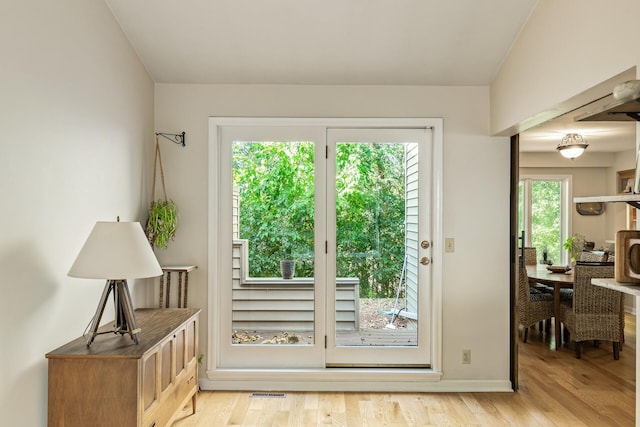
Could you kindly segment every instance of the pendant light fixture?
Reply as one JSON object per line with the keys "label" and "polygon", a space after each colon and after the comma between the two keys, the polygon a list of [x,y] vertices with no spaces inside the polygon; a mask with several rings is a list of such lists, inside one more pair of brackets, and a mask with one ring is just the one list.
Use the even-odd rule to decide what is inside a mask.
{"label": "pendant light fixture", "polygon": [[557,149],[563,157],[573,160],[583,154],[586,149],[588,145],[580,134],[574,133],[569,133],[564,136]]}

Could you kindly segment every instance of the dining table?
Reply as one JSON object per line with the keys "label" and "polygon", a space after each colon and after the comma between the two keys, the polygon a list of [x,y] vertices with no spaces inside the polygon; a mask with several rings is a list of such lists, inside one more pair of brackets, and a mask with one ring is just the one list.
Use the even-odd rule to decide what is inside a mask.
{"label": "dining table", "polygon": [[554,328],[555,338],[553,348],[557,350],[559,342],[561,342],[561,326],[557,316],[560,311],[560,290],[563,288],[573,288],[574,277],[573,270],[558,272],[553,272],[549,270],[547,265],[541,264],[535,265],[526,265],[530,285],[534,287],[537,282],[548,286],[553,287],[554,307],[554,314],[556,317],[554,321]]}

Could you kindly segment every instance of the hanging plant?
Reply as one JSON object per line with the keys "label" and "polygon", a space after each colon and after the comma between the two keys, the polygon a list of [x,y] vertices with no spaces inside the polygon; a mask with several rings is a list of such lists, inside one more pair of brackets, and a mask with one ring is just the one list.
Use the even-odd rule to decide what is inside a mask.
{"label": "hanging plant", "polygon": [[146,233],[150,243],[155,247],[166,249],[170,240],[173,240],[178,226],[178,214],[177,207],[172,200],[165,201],[161,200],[157,200],[150,205],[149,215],[146,226]]}
{"label": "hanging plant", "polygon": [[[145,232],[150,243],[154,247],[166,249],[170,241],[174,238],[178,225],[178,211],[175,203],[167,198],[163,169],[158,138],[156,135],[156,148],[155,155],[151,203],[148,218],[145,228]],[[160,171],[164,200],[161,199],[155,200],[156,164],[160,164]]]}

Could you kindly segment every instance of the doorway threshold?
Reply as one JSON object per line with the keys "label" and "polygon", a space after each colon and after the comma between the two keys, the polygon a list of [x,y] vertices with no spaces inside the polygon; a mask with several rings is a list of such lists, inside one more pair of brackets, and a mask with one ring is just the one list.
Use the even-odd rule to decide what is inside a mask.
{"label": "doorway threshold", "polygon": [[253,391],[257,390],[272,391],[415,391],[434,389],[427,385],[439,382],[443,374],[430,368],[366,368],[342,367],[340,368],[308,369],[218,369],[207,371],[207,378],[200,378],[200,384],[203,390],[242,390]]}
{"label": "doorway threshold", "polygon": [[510,380],[442,380],[443,373],[432,369],[350,368],[327,368],[325,369],[297,369],[293,370],[281,369],[218,369],[206,371],[206,378],[199,378],[201,390],[227,390],[256,392],[260,391],[272,393],[289,391],[330,392],[441,392],[513,392]]}

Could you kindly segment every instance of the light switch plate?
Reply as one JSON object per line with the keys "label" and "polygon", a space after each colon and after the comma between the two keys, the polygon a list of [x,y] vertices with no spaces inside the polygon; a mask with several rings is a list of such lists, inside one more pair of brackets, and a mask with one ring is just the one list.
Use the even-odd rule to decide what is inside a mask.
{"label": "light switch plate", "polygon": [[445,252],[450,253],[454,252],[455,248],[455,243],[454,238],[445,238]]}

